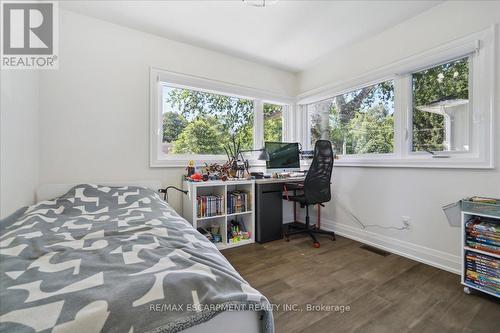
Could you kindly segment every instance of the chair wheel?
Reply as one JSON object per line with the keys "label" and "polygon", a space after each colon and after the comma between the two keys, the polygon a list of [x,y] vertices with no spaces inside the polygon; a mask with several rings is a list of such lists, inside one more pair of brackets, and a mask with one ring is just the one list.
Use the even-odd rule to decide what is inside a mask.
{"label": "chair wheel", "polygon": [[313,245],[314,248],[320,248],[320,243],[318,242],[314,242]]}
{"label": "chair wheel", "polygon": [[289,242],[290,240],[289,236],[288,238],[287,236],[285,239],[286,242]]}
{"label": "chair wheel", "polygon": [[331,236],[331,240],[334,241],[336,240],[335,236]]}

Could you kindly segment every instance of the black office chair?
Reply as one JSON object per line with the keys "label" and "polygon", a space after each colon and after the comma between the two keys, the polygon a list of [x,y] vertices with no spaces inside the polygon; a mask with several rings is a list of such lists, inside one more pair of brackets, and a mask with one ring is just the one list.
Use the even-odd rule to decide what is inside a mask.
{"label": "black office chair", "polygon": [[[313,159],[303,184],[297,184],[291,183],[285,184],[286,188],[286,195],[282,198],[299,203],[302,208],[306,207],[306,220],[305,227],[297,227],[294,225],[289,225],[289,230],[285,234],[285,239],[289,242],[289,236],[297,234],[308,234],[314,241],[313,247],[319,248],[320,244],[314,234],[323,234],[331,236],[331,240],[335,240],[335,232],[321,230],[310,225],[309,206],[319,204],[324,207],[323,203],[331,201],[331,178],[334,160],[334,155],[331,142],[327,140],[317,140],[315,146]],[[288,190],[294,190],[294,195],[288,195]],[[297,191],[301,191],[301,194],[297,194]],[[293,228],[298,230],[291,230]]]}

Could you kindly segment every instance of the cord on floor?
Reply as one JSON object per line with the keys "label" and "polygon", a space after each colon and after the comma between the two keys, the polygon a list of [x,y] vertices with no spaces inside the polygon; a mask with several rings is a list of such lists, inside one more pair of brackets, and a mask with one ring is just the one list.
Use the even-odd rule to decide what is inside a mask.
{"label": "cord on floor", "polygon": [[384,226],[377,224],[365,224],[348,208],[344,205],[342,203],[336,195],[332,195],[335,197],[335,201],[340,207],[341,208],[352,217],[354,221],[355,221],[360,225],[363,230],[371,227],[383,229],[399,230],[400,231],[405,230],[409,230],[409,226],[410,225],[406,224],[401,227],[391,226]]}

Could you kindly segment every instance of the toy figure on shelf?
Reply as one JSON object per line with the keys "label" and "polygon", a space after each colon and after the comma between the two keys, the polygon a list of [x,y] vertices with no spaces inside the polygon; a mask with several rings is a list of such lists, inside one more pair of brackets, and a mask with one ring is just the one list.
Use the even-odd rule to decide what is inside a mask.
{"label": "toy figure on shelf", "polygon": [[195,173],[196,172],[195,167],[194,161],[192,160],[191,159],[188,163],[188,166],[186,167],[187,173],[187,177],[189,177]]}

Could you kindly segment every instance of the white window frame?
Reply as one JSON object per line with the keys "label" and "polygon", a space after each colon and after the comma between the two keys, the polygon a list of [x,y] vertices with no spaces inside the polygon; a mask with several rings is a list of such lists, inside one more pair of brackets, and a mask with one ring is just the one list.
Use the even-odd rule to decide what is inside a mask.
{"label": "white window frame", "polygon": [[[295,100],[290,97],[277,95],[253,88],[238,85],[225,82],[168,71],[152,66],[150,69],[150,167],[185,167],[189,161],[193,160],[197,166],[204,165],[204,162],[220,163],[227,161],[226,155],[184,154],[164,154],[162,151],[163,117],[162,112],[162,85],[166,85],[172,87],[196,90],[211,93],[253,100],[254,102],[254,120],[253,149],[258,149],[262,147],[263,143],[263,103],[279,104],[284,106],[284,123],[289,124],[290,110]],[[254,159],[257,154],[249,154],[251,164],[259,165],[263,163]],[[286,133],[285,125],[282,132]]]}
{"label": "white window frame", "polygon": [[[282,132],[281,141],[286,142],[290,142],[291,139],[290,132],[289,128],[291,127],[291,119],[290,114],[291,106],[290,104],[286,104],[274,101],[269,101],[265,100],[267,101],[263,101],[261,109],[263,113],[263,108],[264,104],[269,104],[282,106]],[[262,141],[260,147],[264,147],[264,117],[262,117],[263,123],[262,129],[263,129],[262,135],[261,138]]]}
{"label": "white window frame", "polygon": [[[396,82],[395,77],[388,77],[359,85],[343,90],[338,93],[334,96],[327,99],[332,99],[337,96],[352,92],[357,90],[375,85],[388,81],[394,81],[394,92],[396,89]],[[390,153],[381,153],[361,154],[357,154],[341,155],[347,157],[347,156],[351,159],[361,159],[367,157],[376,155],[382,158],[395,158],[398,154],[396,153],[400,151],[400,147],[395,143],[400,140],[395,140],[394,152]],[[305,147],[309,150],[315,148],[311,146],[310,120],[310,118],[306,109],[306,118],[305,122],[307,125],[307,130],[304,132],[305,138],[303,145]],[[395,123],[400,119],[394,110],[394,123]],[[394,109],[396,109],[396,94],[394,94]],[[307,109],[307,104],[303,106]]]}
{"label": "white window frame", "polygon": [[[426,52],[402,60],[381,68],[349,81],[341,82],[314,90],[298,96],[297,106],[299,117],[304,124],[308,124],[307,105],[327,99],[361,88],[389,80],[394,80],[394,153],[386,154],[376,154],[342,155],[335,163],[340,166],[399,167],[448,168],[467,168],[490,169],[495,167],[494,150],[494,135],[495,75],[496,71],[495,64],[495,25],[489,29],[461,38]],[[427,152],[412,152],[411,146],[412,124],[412,101],[411,74],[418,71],[462,58],[467,56],[471,56],[470,85],[470,110],[473,117],[482,121],[472,121],[471,148],[469,152],[441,152],[450,158],[434,158]],[[305,147],[310,148],[309,126],[300,132],[301,141]]]}

